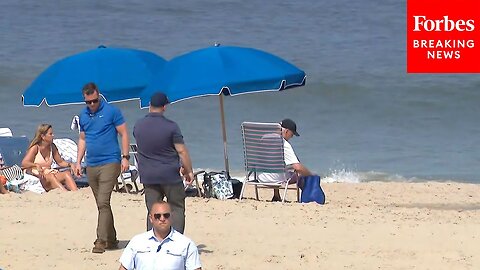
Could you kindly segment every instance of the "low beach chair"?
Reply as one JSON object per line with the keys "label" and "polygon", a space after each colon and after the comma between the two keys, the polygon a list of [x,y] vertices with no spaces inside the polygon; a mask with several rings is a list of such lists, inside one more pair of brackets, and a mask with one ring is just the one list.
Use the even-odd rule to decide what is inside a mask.
{"label": "low beach chair", "polygon": [[6,166],[12,166],[16,164],[20,166],[27,150],[29,143],[28,137],[17,137],[5,136],[7,137],[0,136],[0,153],[2,153],[4,161]]}
{"label": "low beach chair", "polygon": [[[77,159],[77,153],[78,149],[77,145],[75,141],[69,138],[60,138],[52,140],[56,146],[61,157],[66,161],[72,163],[76,163]],[[79,188],[84,187],[88,187],[88,180],[86,176],[86,167],[82,166],[84,165],[83,159],[81,163],[82,167],[83,176],[79,178],[74,177],[76,184]],[[68,170],[70,168],[61,168],[54,160],[51,168],[56,168],[60,170],[60,171],[64,170]]]}
{"label": "low beach chair", "polygon": [[[76,163],[77,157],[77,152],[78,148],[76,142],[69,138],[60,138],[58,139],[54,139],[53,142],[56,145],[60,155],[65,161],[73,163]],[[59,165],[54,164],[57,166]]]}
{"label": "low beach chair", "polygon": [[297,184],[288,184],[288,176],[286,182],[280,183],[263,183],[258,181],[258,174],[263,173],[278,173],[287,175],[288,169],[285,164],[284,159],[284,149],[283,138],[281,132],[281,127],[279,123],[242,122],[241,126],[244,151],[245,170],[246,175],[240,196],[240,200],[242,199],[247,185],[253,185],[255,188],[255,198],[259,201],[258,188],[267,188],[271,189],[278,188],[283,189],[283,195],[282,202],[285,202],[288,189],[297,189],[297,201],[299,201],[299,190]]}

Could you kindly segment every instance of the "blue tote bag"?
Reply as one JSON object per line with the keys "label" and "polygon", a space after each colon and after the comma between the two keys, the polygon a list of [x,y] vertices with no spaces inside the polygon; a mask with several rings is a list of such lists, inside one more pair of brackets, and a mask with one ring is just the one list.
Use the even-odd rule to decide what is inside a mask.
{"label": "blue tote bag", "polygon": [[301,202],[303,203],[316,202],[320,204],[324,204],[325,202],[325,195],[320,185],[320,176],[316,175],[310,175],[312,176],[307,176],[301,177],[300,184],[301,182],[302,190],[300,203]]}

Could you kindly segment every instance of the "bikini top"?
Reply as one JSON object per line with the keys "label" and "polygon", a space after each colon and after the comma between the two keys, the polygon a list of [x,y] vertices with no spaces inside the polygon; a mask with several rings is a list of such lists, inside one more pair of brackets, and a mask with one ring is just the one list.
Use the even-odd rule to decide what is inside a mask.
{"label": "bikini top", "polygon": [[42,168],[51,168],[53,161],[53,148],[51,145],[50,151],[50,155],[45,159],[41,153],[41,152],[38,146],[37,147],[38,151],[35,157],[34,163],[36,163],[42,166]]}

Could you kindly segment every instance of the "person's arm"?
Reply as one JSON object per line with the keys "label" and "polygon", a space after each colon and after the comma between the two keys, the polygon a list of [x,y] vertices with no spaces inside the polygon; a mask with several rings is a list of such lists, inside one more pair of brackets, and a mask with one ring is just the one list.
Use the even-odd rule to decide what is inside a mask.
{"label": "person's arm", "polygon": [[189,185],[193,182],[194,178],[191,159],[190,158],[188,150],[185,144],[175,143],[177,144],[174,144],[176,150],[179,155],[181,160],[182,166],[184,168],[184,172],[185,182]]}
{"label": "person's arm", "polygon": [[60,167],[71,167],[72,164],[71,163],[64,160],[61,156],[56,145],[52,143],[52,154],[55,161]]}
{"label": "person's arm", "polygon": [[[130,143],[126,123],[124,123],[116,127],[116,131],[120,134],[121,138],[121,145],[122,155],[128,155],[129,153],[129,149]],[[122,172],[128,171],[129,167],[129,161],[126,159],[122,158],[121,162]]]}
{"label": "person's arm", "polygon": [[296,155],[291,145],[286,141],[284,141],[284,155],[285,163],[289,168],[293,168],[298,175],[303,176],[307,176],[312,174],[305,166],[301,164]]}
{"label": "person's arm", "polygon": [[81,162],[85,154],[86,146],[85,136],[85,132],[83,131],[82,130],[79,134],[79,138],[77,146],[77,161],[74,170],[75,175],[79,176],[83,175],[82,174]]}
{"label": "person's arm", "polygon": [[136,241],[134,240],[136,239],[134,236],[125,248],[119,260],[120,263],[119,270],[135,269],[135,255],[138,251],[134,251],[132,247],[135,246]]}
{"label": "person's arm", "polygon": [[192,242],[188,248],[188,249],[185,260],[185,269],[201,270],[202,269],[201,266],[200,258],[197,246]]}
{"label": "person's arm", "polygon": [[35,168],[38,172],[41,176],[42,175],[43,169],[39,164],[34,163],[35,157],[37,155],[38,151],[38,147],[39,146],[35,145],[30,148],[29,148],[22,161],[21,167],[24,169],[30,169]]}
{"label": "person's arm", "polygon": [[295,171],[297,173],[302,176],[308,176],[313,174],[302,164],[300,163],[293,163],[295,164],[291,164],[291,166]]}

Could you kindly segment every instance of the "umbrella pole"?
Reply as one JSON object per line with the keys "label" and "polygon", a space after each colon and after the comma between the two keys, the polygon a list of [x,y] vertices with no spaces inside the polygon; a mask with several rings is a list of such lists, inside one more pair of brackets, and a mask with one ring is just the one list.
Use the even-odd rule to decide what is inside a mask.
{"label": "umbrella pole", "polygon": [[227,139],[225,122],[224,109],[224,104],[223,100],[224,96],[221,92],[219,96],[220,100],[220,106],[221,118],[222,130],[224,149],[224,155],[225,169],[227,177],[230,178],[229,171],[229,166],[227,148]]}

